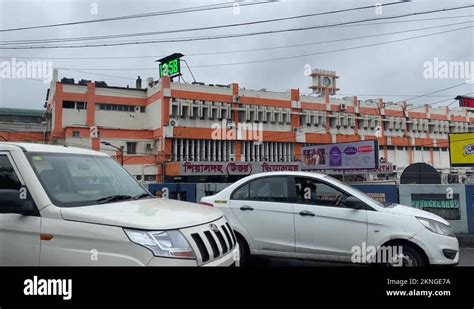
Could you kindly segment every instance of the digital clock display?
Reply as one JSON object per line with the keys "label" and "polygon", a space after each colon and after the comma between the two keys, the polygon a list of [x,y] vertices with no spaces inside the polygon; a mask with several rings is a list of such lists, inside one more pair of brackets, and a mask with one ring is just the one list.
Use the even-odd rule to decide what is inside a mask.
{"label": "digital clock display", "polygon": [[159,65],[159,69],[160,77],[168,76],[171,77],[177,76],[181,74],[180,71],[180,60],[179,58],[175,58],[168,61],[164,63],[160,63]]}

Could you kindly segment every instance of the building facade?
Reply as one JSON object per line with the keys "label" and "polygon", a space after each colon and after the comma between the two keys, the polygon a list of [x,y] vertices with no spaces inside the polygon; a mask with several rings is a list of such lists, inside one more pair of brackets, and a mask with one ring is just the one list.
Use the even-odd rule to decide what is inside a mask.
{"label": "building facade", "polygon": [[46,126],[45,113],[43,110],[8,108],[0,108],[0,141],[32,142],[38,142],[42,143],[46,141]]}
{"label": "building facade", "polygon": [[[302,95],[298,88],[283,92],[243,89],[236,83],[228,85],[207,85],[200,83],[186,83],[172,82],[167,76],[157,81],[147,83],[146,88],[142,88],[138,80],[136,88],[111,87],[102,82],[83,81],[76,83],[72,80],[53,81],[47,100],[47,107],[49,139],[53,142],[99,150],[114,156],[120,161],[120,146],[124,151],[124,167],[139,180],[147,182],[179,181],[190,182],[230,182],[250,173],[272,170],[298,169],[298,162],[301,157],[301,147],[306,145],[350,142],[364,140],[377,140],[383,169],[389,163],[398,174],[407,166],[416,162],[425,162],[448,174],[450,169],[448,143],[448,133],[474,132],[474,110],[462,107],[433,107],[429,105],[414,106],[405,102],[398,103],[386,102],[382,99],[361,101],[356,97],[335,98],[330,91],[319,95]],[[331,82],[320,78],[326,70],[312,75],[322,86],[330,87]],[[333,72],[328,72],[333,81],[337,78]],[[393,173],[386,170],[380,173]],[[311,88],[322,88],[318,85]]]}

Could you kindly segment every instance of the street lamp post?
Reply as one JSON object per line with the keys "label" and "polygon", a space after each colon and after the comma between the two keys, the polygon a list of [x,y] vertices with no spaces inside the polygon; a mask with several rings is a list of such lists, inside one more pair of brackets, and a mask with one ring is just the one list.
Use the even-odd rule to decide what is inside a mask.
{"label": "street lamp post", "polygon": [[106,141],[101,141],[101,144],[103,144],[107,146],[109,146],[118,150],[119,152],[120,150],[121,162],[122,167],[124,163],[124,146],[116,147],[118,146],[113,145]]}

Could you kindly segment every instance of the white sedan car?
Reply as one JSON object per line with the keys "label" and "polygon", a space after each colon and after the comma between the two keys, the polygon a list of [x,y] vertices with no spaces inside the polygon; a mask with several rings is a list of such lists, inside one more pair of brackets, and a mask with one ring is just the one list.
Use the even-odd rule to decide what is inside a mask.
{"label": "white sedan car", "polygon": [[215,195],[202,198],[201,203],[218,208],[224,212],[236,234],[241,250],[241,263],[250,255],[255,255],[363,263],[381,263],[389,265],[420,266],[432,264],[457,264],[459,257],[459,245],[447,221],[432,213],[406,206],[395,204],[382,204],[349,185],[326,175],[306,172],[272,172],[252,175],[239,180]]}

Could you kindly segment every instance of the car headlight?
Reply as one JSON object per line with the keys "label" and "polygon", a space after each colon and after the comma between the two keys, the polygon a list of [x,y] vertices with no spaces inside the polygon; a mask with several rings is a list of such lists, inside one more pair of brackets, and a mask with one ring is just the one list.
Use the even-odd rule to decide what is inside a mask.
{"label": "car headlight", "polygon": [[435,233],[447,236],[455,237],[455,236],[450,226],[437,221],[425,218],[420,217],[416,217],[426,228]]}
{"label": "car headlight", "polygon": [[145,231],[141,230],[123,229],[131,241],[151,250],[155,256],[174,258],[190,259],[194,259],[195,257],[194,253],[188,242],[180,232],[176,230],[166,231]]}

